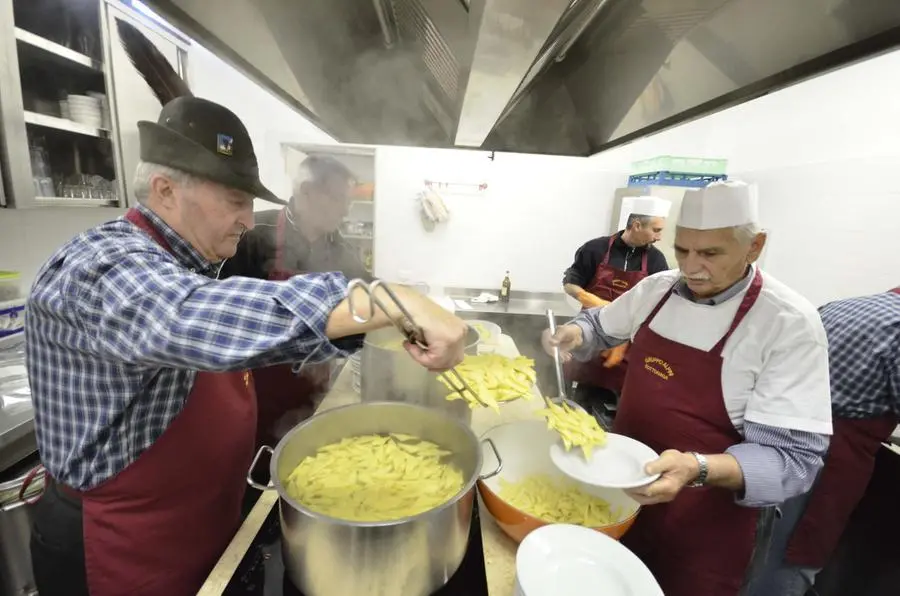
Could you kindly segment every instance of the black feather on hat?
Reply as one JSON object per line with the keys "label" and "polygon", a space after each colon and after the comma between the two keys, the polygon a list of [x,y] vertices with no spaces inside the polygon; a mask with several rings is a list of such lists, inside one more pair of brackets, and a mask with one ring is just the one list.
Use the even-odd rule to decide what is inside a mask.
{"label": "black feather on hat", "polygon": [[141,160],[174,168],[253,195],[264,200],[283,205],[287,204],[264,186],[259,179],[258,163],[249,134],[239,117],[225,107],[210,101],[194,97],[187,85],[167,60],[137,28],[121,19],[116,19],[121,42],[132,63],[164,107],[157,122],[138,121]]}

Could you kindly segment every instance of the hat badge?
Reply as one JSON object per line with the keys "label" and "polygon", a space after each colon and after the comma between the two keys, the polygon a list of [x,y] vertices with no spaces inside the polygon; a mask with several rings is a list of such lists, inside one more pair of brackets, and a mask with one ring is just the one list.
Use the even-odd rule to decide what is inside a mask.
{"label": "hat badge", "polygon": [[233,144],[234,140],[233,137],[222,133],[217,133],[217,152],[223,155],[229,156],[233,156]]}

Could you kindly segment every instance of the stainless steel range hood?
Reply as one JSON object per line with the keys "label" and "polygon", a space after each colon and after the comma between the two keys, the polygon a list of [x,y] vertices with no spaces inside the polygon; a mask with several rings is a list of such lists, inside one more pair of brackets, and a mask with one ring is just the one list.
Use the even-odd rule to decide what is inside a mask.
{"label": "stainless steel range hood", "polygon": [[342,142],[440,147],[480,147],[488,150],[588,155],[764,94],[900,45],[900,2],[893,0],[227,0],[160,0],[147,2],[174,24],[302,112],[327,132]]}

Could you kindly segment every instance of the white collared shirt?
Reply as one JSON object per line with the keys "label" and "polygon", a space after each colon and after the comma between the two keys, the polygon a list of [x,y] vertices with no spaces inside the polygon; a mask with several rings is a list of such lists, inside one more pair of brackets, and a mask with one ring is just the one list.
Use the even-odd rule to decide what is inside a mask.
{"label": "white collared shirt", "polygon": [[[763,273],[763,285],[757,301],[724,346],[721,382],[727,411],[732,422],[739,431],[745,420],[764,425],[831,435],[831,405],[826,335],[818,313],[810,302],[768,274]],[[718,305],[699,304],[674,293],[650,323],[650,329],[665,338],[704,351],[711,350],[727,331],[747,290],[748,286]],[[680,272],[675,270],[660,273],[646,278],[611,304],[592,312],[604,335],[620,339],[632,339],[643,322],[673,284],[680,280]]]}

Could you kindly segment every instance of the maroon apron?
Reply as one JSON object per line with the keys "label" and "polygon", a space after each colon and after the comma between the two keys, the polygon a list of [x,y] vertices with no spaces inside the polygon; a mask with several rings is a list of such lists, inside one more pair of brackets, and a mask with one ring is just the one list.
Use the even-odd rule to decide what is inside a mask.
{"label": "maroon apron", "polygon": [[[708,353],[662,337],[650,329],[651,322],[672,294],[674,287],[662,298],[638,330],[630,351],[632,365],[629,369],[614,426],[614,431],[639,440],[660,453],[667,449],[717,454],[744,440],[727,415],[721,383],[723,347],[758,298],[763,279],[757,270],[728,331]],[[643,507],[634,525],[621,541],[646,563],[667,596],[735,596],[740,590],[754,547],[759,510],[737,506],[733,492],[714,487],[686,488],[671,502]]]}
{"label": "maroon apron", "polygon": [[[288,412],[297,411],[299,416],[312,414],[314,408],[313,397],[326,393],[330,379],[330,364],[305,364],[301,374],[295,374],[289,364],[276,365],[255,369],[253,373],[256,394],[258,399],[257,446],[265,444],[272,445],[278,442],[286,429],[278,429],[278,423]],[[284,266],[285,231],[287,222],[286,213],[284,208],[279,214],[276,225],[275,253],[273,266],[268,275],[268,279],[274,281],[283,281],[305,272],[290,270]]]}
{"label": "maroon apron", "polygon": [[[593,278],[585,290],[594,295],[609,302],[613,301],[648,275],[647,264],[648,257],[646,248],[641,259],[641,270],[628,271],[611,267],[609,263],[610,254],[615,240],[618,236],[614,235],[609,238],[608,248],[601,263],[597,267]],[[620,393],[624,385],[627,369],[628,355],[618,364],[608,368],[604,366],[605,356],[602,352],[589,362],[579,362],[571,359],[565,366],[567,378],[586,385],[607,389]]]}
{"label": "maroon apron", "polygon": [[[91,596],[117,596],[126,593],[132,596],[187,595],[196,593],[239,527],[246,472],[253,457],[256,414],[256,402],[249,371],[215,373],[199,371],[182,410],[153,444],[125,469],[95,488],[81,492],[86,570]],[[171,250],[164,238],[138,210],[130,209],[125,217],[148,234],[166,250]]]}
{"label": "maroon apron", "polygon": [[[823,568],[834,550],[851,515],[866,491],[874,466],[876,454],[898,424],[898,417],[892,413],[875,418],[861,419],[834,418],[833,433],[824,466],[810,496],[805,510],[788,543],[785,559],[788,564],[808,568]],[[900,287],[892,292],[900,294]]]}

